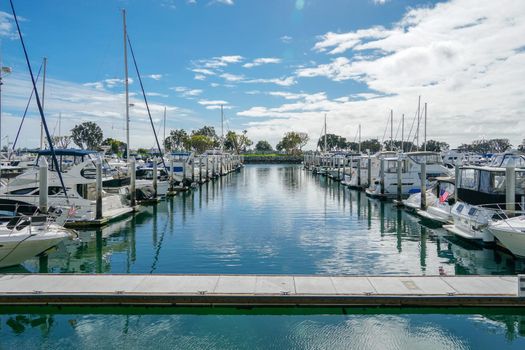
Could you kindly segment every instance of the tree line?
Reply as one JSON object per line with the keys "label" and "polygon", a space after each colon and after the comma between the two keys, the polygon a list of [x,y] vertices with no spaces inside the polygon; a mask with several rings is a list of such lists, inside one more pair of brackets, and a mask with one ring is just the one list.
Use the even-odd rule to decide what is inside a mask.
{"label": "tree line", "polygon": [[[67,148],[73,143],[82,149],[100,149],[102,145],[108,147],[112,154],[124,154],[127,147],[126,143],[116,139],[103,137],[103,130],[95,122],[84,122],[71,129],[71,136],[53,136],[53,142],[57,148]],[[396,140],[392,141],[388,140],[381,142],[377,138],[366,139],[360,144],[354,141],[348,141],[345,137],[334,134],[328,134],[320,137],[317,143],[318,149],[322,151],[335,151],[340,150],[356,152],[360,149],[363,153],[367,150],[373,153],[383,150],[402,150],[406,152],[418,150],[417,146],[411,142]],[[184,150],[190,150],[201,153],[209,149],[221,147],[221,139],[213,126],[205,126],[188,132],[183,129],[171,130],[164,141],[165,151]],[[495,139],[481,139],[462,144],[457,148],[463,152],[486,153],[496,153],[505,152],[513,147],[508,138],[497,138]],[[299,154],[310,140],[307,133],[291,131],[284,134],[282,138],[275,147],[276,151],[292,154]],[[247,151],[254,143],[247,135],[246,129],[239,133],[230,130],[225,135],[223,145],[225,150],[239,154]],[[434,140],[429,140],[418,148],[429,151],[440,152],[449,149],[449,143]],[[254,151],[267,153],[274,151],[270,143],[265,140],[259,140],[254,147]],[[525,151],[525,138],[518,147],[521,152]],[[140,148],[138,153],[149,153],[149,150]]]}

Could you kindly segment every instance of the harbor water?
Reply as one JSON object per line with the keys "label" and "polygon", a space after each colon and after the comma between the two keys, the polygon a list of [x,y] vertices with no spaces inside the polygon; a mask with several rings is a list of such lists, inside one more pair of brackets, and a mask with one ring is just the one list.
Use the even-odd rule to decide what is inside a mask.
{"label": "harbor water", "polygon": [[[184,273],[240,274],[435,275],[441,272],[450,275],[482,274],[514,275],[525,271],[525,262],[502,250],[480,247],[450,236],[441,228],[432,226],[392,204],[370,199],[360,192],[349,190],[340,184],[303,170],[300,165],[248,165],[240,173],[233,173],[191,191],[143,208],[139,213],[96,230],[79,230],[80,240],[63,243],[46,258],[35,258],[16,268],[4,269],[0,272],[81,273],[134,273],[147,274]],[[370,309],[309,310],[289,309],[265,310],[206,308],[199,309],[121,308],[24,308],[0,308],[0,348],[123,348],[146,347],[154,343],[157,348],[211,349],[218,348],[277,348],[332,349],[343,348],[412,349],[525,348],[525,316],[511,310],[496,310]]]}

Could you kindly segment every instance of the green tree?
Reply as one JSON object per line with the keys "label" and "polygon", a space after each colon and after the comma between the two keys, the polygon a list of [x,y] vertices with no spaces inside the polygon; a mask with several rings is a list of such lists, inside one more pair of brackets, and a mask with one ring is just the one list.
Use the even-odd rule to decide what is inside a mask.
{"label": "green tree", "polygon": [[208,149],[214,146],[214,140],[208,136],[196,134],[190,137],[187,143],[187,148],[191,148],[192,149],[199,153],[202,153]]}
{"label": "green tree", "polygon": [[364,151],[368,150],[372,153],[376,153],[376,152],[380,151],[381,147],[381,143],[377,140],[379,139],[369,139],[361,142],[361,148],[362,152],[366,152]]}
{"label": "green tree", "polygon": [[247,131],[245,129],[242,134],[238,134],[233,131],[228,131],[227,136],[226,134],[224,145],[227,150],[233,151],[237,154],[241,153],[241,152],[246,150],[246,148],[254,143],[246,136]]}
{"label": "green tree", "polygon": [[169,136],[166,138],[164,146],[168,151],[184,148],[187,143],[188,143],[189,137],[187,133],[184,129],[180,129],[176,130],[171,130]]}
{"label": "green tree", "polygon": [[102,143],[102,145],[106,146],[110,146],[111,152],[114,154],[120,154],[125,153],[126,149],[127,148],[125,143],[121,141],[111,138],[106,138]]}
{"label": "green tree", "polygon": [[518,150],[521,152],[525,152],[525,139],[523,139],[521,144],[518,146]]}
{"label": "green tree", "polygon": [[478,153],[500,153],[506,151],[512,147],[508,139],[492,139],[488,140],[483,139],[479,140],[475,140],[469,144],[462,144],[457,148],[461,151],[473,152]]}
{"label": "green tree", "polygon": [[103,131],[96,123],[92,122],[86,122],[76,125],[71,131],[71,136],[74,143],[83,149],[97,149],[101,143],[103,139]]}
{"label": "green tree", "polygon": [[325,135],[321,136],[319,140],[317,145],[322,151],[333,150],[337,150],[346,149],[348,145],[346,140],[347,139],[343,137],[338,135],[332,134],[326,134],[326,140],[327,150],[324,149],[325,143]]}
{"label": "green tree", "polygon": [[285,134],[280,142],[277,144],[276,149],[280,151],[286,151],[286,153],[300,153],[300,149],[302,141],[301,136],[299,133],[293,131]]}
{"label": "green tree", "polygon": [[259,140],[255,146],[255,150],[259,152],[268,152],[273,151],[273,150],[272,146],[268,142],[264,140]]}
{"label": "green tree", "polygon": [[202,128],[195,130],[192,131],[191,135],[200,135],[205,136],[212,140],[212,145],[208,148],[219,147],[220,145],[220,139],[218,135],[217,135],[214,127],[210,126],[203,126]]}
{"label": "green tree", "polygon": [[[434,140],[427,140],[426,145],[426,149],[427,151],[436,152],[440,152],[449,148],[450,147],[448,143]],[[425,142],[421,147],[421,149],[425,149]]]}

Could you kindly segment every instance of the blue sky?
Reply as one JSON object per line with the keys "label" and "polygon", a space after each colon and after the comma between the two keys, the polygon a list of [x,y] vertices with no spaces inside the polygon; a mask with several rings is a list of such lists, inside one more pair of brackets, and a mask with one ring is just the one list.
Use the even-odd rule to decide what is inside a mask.
{"label": "blue sky", "polygon": [[[508,137],[516,145],[522,139],[524,98],[519,81],[523,81],[523,40],[525,5],[521,1],[504,0],[498,5],[492,1],[456,0],[447,1],[371,0],[229,0],[71,1],[45,0],[34,2],[14,0],[34,68],[38,70],[42,56],[49,58],[46,109],[50,125],[56,131],[57,114],[62,113],[62,135],[78,121],[93,120],[102,125],[106,137],[123,138],[123,69],[121,8],[127,9],[128,30],[142,74],[155,122],[159,128],[164,106],[168,107],[168,128],[197,128],[207,123],[219,127],[219,105],[224,104],[228,130],[247,130],[252,140],[266,139],[275,144],[285,131],[307,131],[312,139],[318,139],[325,112],[329,121],[328,130],[353,140],[358,123],[363,125],[363,137],[382,137],[390,109],[394,110],[396,131],[403,112],[407,115],[407,126],[412,122],[419,94],[429,105],[429,136],[454,144],[480,137]],[[16,38],[7,2],[2,2],[0,24],[3,64],[13,68],[13,73],[4,79],[3,94],[4,126],[1,134],[13,138],[30,91],[27,72],[19,42]],[[135,106],[131,109],[132,147],[148,147],[154,144],[130,57],[131,98]],[[38,116],[33,102],[29,120],[23,130],[23,146],[38,145]],[[513,121],[509,126],[502,125],[501,121]]]}

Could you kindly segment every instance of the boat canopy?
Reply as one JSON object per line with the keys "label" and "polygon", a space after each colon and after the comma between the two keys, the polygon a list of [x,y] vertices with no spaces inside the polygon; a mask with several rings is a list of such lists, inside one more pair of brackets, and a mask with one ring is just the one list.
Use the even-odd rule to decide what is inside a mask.
{"label": "boat canopy", "polygon": [[406,156],[413,161],[418,164],[420,164],[424,163],[428,165],[431,164],[442,164],[443,162],[440,154],[436,152],[408,152],[410,153],[406,153]]}
{"label": "boat canopy", "polygon": [[[505,195],[506,185],[505,168],[484,167],[463,167],[460,172],[460,183],[458,184],[458,188],[489,194]],[[515,185],[516,191],[516,195],[521,195],[525,194],[525,169],[516,169],[516,181]]]}

